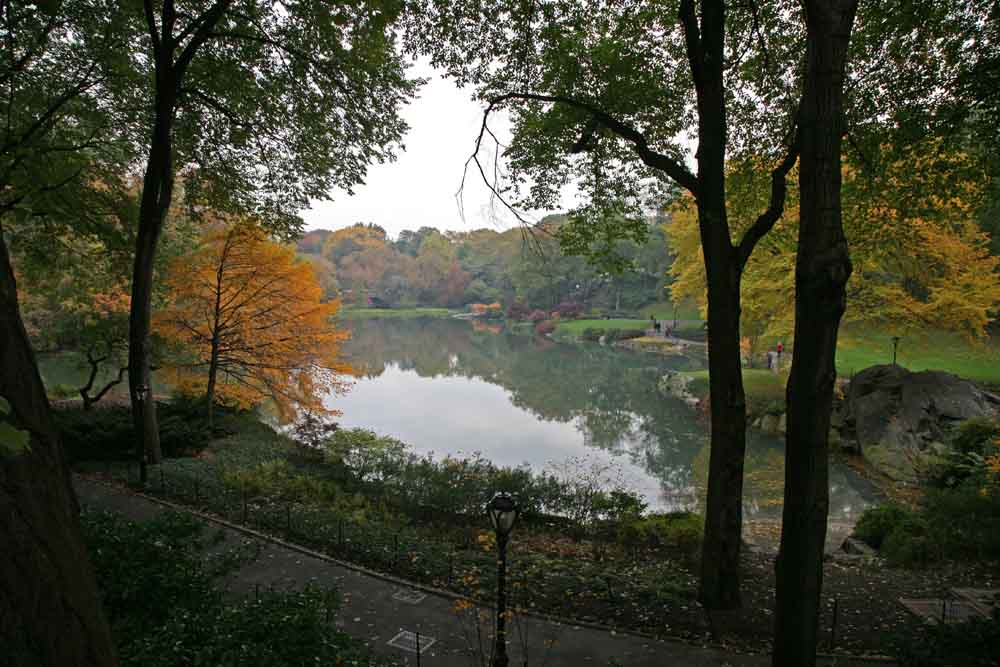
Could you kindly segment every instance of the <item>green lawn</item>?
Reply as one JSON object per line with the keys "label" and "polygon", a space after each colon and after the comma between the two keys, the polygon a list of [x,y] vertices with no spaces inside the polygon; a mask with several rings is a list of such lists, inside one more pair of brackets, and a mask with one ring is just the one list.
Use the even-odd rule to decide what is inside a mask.
{"label": "green lawn", "polygon": [[650,328],[650,321],[637,319],[581,319],[579,320],[561,321],[554,332],[557,337],[580,337],[585,329],[589,328],[602,330],[615,329],[645,329]]}
{"label": "green lawn", "polygon": [[[897,363],[911,370],[944,370],[972,380],[1000,386],[1000,345],[995,339],[970,340],[958,334],[949,332],[902,335],[897,350]],[[840,376],[848,376],[872,365],[892,363],[892,338],[890,334],[865,330],[848,330],[841,332],[837,356],[837,369]]]}
{"label": "green lawn", "polygon": [[[764,369],[743,369],[743,380],[749,414],[755,416],[768,412],[779,412],[784,410],[785,390],[788,377],[787,372],[777,373]],[[709,375],[707,370],[689,371],[683,373],[694,379],[688,387],[691,394],[700,398],[707,396],[709,392]]]}
{"label": "green lawn", "polygon": [[367,308],[346,308],[341,310],[338,316],[347,319],[378,318],[406,318],[429,317],[448,317],[457,311],[443,308],[416,307],[418,308],[393,308],[389,309]]}
{"label": "green lawn", "polygon": [[[639,314],[648,321],[650,316],[654,316],[659,319],[664,320],[673,320],[675,316],[674,304],[670,302],[660,302],[645,306],[639,310]],[[685,302],[677,305],[676,312],[676,319],[681,320],[701,320],[701,315],[698,308],[694,304]]]}

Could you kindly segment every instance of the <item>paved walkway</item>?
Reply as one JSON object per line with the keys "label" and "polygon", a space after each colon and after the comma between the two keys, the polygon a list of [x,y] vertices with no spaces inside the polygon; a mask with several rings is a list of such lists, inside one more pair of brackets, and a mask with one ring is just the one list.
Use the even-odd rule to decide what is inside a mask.
{"label": "paved walkway", "polygon": [[[408,588],[399,581],[366,573],[292,546],[274,541],[233,526],[222,525],[227,542],[234,545],[251,541],[259,542],[260,555],[254,562],[244,565],[230,580],[229,589],[238,594],[250,594],[258,587],[285,590],[301,588],[308,584],[336,588],[343,601],[336,624],[349,634],[366,643],[375,653],[389,656],[406,665],[417,665],[416,654],[389,645],[403,630],[421,635],[421,666],[466,667],[479,664],[469,651],[477,644],[475,626],[468,615],[455,612],[455,598]],[[716,649],[703,648],[679,642],[657,641],[635,636],[523,617],[509,629],[511,666],[580,665],[644,667],[685,666],[761,666],[770,664],[766,656],[731,655]],[[135,520],[148,519],[169,509],[166,504],[133,494],[124,489],[77,477],[74,483],[82,506],[111,511]],[[488,655],[488,629],[482,633]],[[842,661],[822,664],[861,664]],[[410,594],[414,602],[402,601]]]}

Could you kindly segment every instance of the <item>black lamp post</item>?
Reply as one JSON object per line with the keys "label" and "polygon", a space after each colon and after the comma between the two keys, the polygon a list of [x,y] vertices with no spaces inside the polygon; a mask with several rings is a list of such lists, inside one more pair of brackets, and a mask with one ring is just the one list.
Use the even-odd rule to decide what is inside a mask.
{"label": "black lamp post", "polygon": [[898,344],[902,338],[899,336],[892,336],[892,364],[897,366],[897,350]]}
{"label": "black lamp post", "polygon": [[498,555],[496,625],[495,647],[492,667],[507,667],[508,661],[506,650],[506,631],[505,627],[506,601],[505,581],[506,575],[506,550],[509,535],[519,514],[519,509],[515,500],[512,496],[504,493],[499,493],[491,499],[487,506],[487,510],[496,535],[496,540]]}
{"label": "black lamp post", "polygon": [[[145,444],[139,437],[139,449],[138,454],[139,476],[140,484],[144,485],[148,478]],[[145,402],[149,393],[149,387],[144,384],[138,384],[135,390],[135,397],[140,406],[140,415],[146,410]]]}

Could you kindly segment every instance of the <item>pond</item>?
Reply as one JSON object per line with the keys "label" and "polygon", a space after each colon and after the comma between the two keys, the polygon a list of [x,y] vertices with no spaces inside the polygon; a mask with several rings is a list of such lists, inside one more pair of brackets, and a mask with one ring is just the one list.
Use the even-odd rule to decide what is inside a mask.
{"label": "pond", "polygon": [[[353,335],[344,347],[345,357],[361,375],[347,394],[328,397],[327,405],[342,412],[339,422],[345,427],[361,427],[405,441],[418,453],[469,455],[476,452],[500,465],[529,465],[533,470],[599,471],[619,477],[657,510],[698,509],[703,502],[708,460],[708,432],[697,411],[675,398],[660,394],[656,382],[668,369],[701,369],[705,360],[686,356],[674,357],[610,348],[595,343],[569,344],[504,331],[502,325],[455,319],[358,319],[346,323]],[[783,482],[783,439],[752,432],[748,435],[744,503],[747,519],[780,519]],[[830,522],[852,522],[874,497],[871,487],[849,469],[835,464],[830,470]]]}

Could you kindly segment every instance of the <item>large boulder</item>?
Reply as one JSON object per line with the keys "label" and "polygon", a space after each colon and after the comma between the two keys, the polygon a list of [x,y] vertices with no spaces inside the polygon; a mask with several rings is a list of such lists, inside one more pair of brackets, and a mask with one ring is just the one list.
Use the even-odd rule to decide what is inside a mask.
{"label": "large boulder", "polygon": [[974,384],[955,375],[939,371],[911,372],[897,365],[880,365],[871,367],[857,374],[848,385],[840,435],[856,441],[864,457],[877,469],[897,480],[912,481],[916,479],[916,470],[929,453],[940,448],[955,424],[971,418],[997,416],[998,398],[982,390]]}

